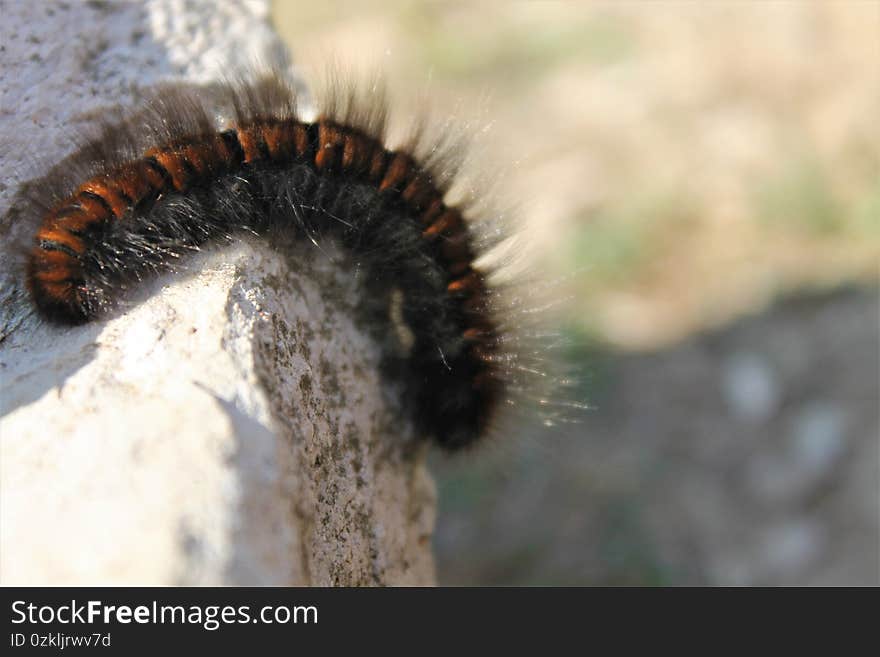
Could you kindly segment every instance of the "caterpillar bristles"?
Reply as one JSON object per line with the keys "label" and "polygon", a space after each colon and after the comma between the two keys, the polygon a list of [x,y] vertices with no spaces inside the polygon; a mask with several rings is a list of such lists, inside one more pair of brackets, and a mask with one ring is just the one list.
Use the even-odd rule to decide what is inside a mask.
{"label": "caterpillar bristles", "polygon": [[318,245],[332,239],[365,273],[363,309],[400,337],[401,345],[386,355],[388,374],[403,381],[404,398],[422,432],[449,449],[470,445],[483,436],[500,431],[499,415],[509,407],[546,407],[553,367],[545,362],[551,340],[532,326],[535,314],[522,289],[527,285],[503,274],[510,257],[492,257],[493,250],[503,251],[512,234],[512,225],[489,189],[493,171],[468,178],[466,156],[468,132],[445,123],[438,131],[418,120],[401,146],[390,148],[386,140],[389,113],[384,86],[377,77],[360,86],[335,73],[319,93],[315,117],[302,115],[294,88],[283,75],[269,71],[206,87],[164,86],[123,121],[113,122],[31,186],[16,208],[16,221],[33,221],[34,231],[23,262],[23,275],[36,311],[44,320],[62,326],[99,321],[126,307],[130,289],[157,273],[184,270],[189,253],[251,235],[270,239],[279,232]]}

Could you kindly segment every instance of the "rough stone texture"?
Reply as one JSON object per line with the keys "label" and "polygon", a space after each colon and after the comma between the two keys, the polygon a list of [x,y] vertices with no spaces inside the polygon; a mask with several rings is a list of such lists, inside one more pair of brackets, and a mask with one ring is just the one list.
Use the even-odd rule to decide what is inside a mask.
{"label": "rough stone texture", "polygon": [[[0,577],[4,584],[430,584],[434,578],[429,539],[433,528],[434,489],[424,467],[424,446],[398,414],[393,393],[378,375],[379,349],[354,312],[359,282],[331,246],[245,244],[204,253],[188,263],[189,271],[149,283],[113,318],[74,329],[55,329],[32,317],[8,248],[0,252]],[[159,79],[202,81],[258,58],[271,59],[279,45],[267,23],[265,3],[6,3],[1,4],[0,133],[4,178],[0,192],[0,217],[6,214],[20,185],[74,149],[76,132],[109,111],[109,102],[128,104]]]}

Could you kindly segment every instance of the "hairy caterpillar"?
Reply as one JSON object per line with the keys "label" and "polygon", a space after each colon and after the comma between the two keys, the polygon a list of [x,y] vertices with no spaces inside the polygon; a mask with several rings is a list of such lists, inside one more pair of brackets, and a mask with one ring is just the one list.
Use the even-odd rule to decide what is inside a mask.
{"label": "hairy caterpillar", "polygon": [[[412,337],[404,358],[405,388],[420,429],[448,449],[469,445],[489,430],[500,404],[509,397],[513,372],[526,369],[518,363],[517,342],[499,315],[498,290],[489,283],[489,272],[474,264],[486,248],[475,234],[468,208],[446,202],[447,193],[459,170],[454,147],[421,142],[417,134],[404,149],[390,150],[385,146],[386,106],[353,91],[330,93],[314,122],[299,117],[294,90],[277,74],[263,74],[252,81],[201,88],[166,87],[127,121],[107,127],[99,138],[82,147],[39,185],[29,211],[41,220],[25,264],[26,284],[39,315],[54,324],[75,325],[109,314],[125,291],[147,275],[175,268],[181,257],[210,243],[250,232],[266,237],[279,230],[307,240],[334,238],[368,273],[368,292]],[[218,108],[227,109],[230,119],[217,121]]]}

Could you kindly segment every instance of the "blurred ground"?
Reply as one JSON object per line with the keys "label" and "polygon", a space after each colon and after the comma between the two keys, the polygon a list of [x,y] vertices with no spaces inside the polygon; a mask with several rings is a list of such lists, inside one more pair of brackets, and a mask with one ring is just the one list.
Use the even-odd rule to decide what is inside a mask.
{"label": "blurred ground", "polygon": [[507,2],[503,3],[302,3],[277,0],[275,18],[299,62],[321,65],[328,56],[353,67],[382,70],[400,114],[407,117],[421,91],[438,117],[454,112],[490,127],[477,149],[501,180],[500,192],[520,201],[529,240],[561,287],[558,322],[575,342],[595,345],[580,355],[590,382],[583,392],[596,407],[575,430],[541,433],[440,465],[441,511],[437,540],[441,583],[878,583],[878,327],[877,295],[880,249],[880,2],[676,3]]}
{"label": "blurred ground", "polygon": [[602,352],[585,355],[596,377],[587,395],[596,408],[568,430],[529,437],[456,460],[436,458],[441,500],[436,544],[441,582],[454,584],[744,584],[748,585],[878,584],[878,463],[878,366],[880,338],[878,292],[852,289],[828,295],[793,298],[765,313],[739,321],[730,327],[690,338],[672,348],[645,354]]}

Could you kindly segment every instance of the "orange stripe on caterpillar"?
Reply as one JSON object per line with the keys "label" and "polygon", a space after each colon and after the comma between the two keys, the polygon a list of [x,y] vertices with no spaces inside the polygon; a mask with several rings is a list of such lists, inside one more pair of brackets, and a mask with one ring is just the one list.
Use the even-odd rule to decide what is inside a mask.
{"label": "orange stripe on caterpillar", "polygon": [[38,232],[37,237],[41,244],[43,250],[54,250],[51,248],[43,245],[43,243],[48,243],[57,247],[62,247],[71,251],[78,255],[84,254],[85,249],[85,245],[82,240],[56,223],[44,227]]}
{"label": "orange stripe on caterpillar", "polygon": [[80,187],[79,192],[90,196],[99,203],[103,201],[117,219],[121,217],[131,204],[131,199],[129,199],[111,182],[105,179],[94,179],[87,182]]}
{"label": "orange stripe on caterpillar", "polygon": [[448,208],[436,221],[423,231],[424,238],[432,238],[452,229],[457,228],[461,225],[462,221],[460,213],[456,210],[452,208]]}
{"label": "orange stripe on caterpillar", "polygon": [[185,159],[179,151],[171,150],[168,146],[163,146],[148,150],[144,157],[153,161],[164,170],[169,178],[174,189],[181,192],[187,188],[192,176],[188,173]]}
{"label": "orange stripe on caterpillar", "polygon": [[384,177],[379,185],[379,191],[384,191],[398,188],[406,182],[413,173],[414,168],[414,164],[411,158],[406,154],[402,152],[397,152],[392,154],[392,158],[386,169]]}
{"label": "orange stripe on caterpillar", "polygon": [[326,171],[331,170],[339,166],[341,152],[344,141],[344,137],[340,127],[326,120],[321,120],[318,124],[318,145],[317,152],[315,156],[315,165],[319,171]]}
{"label": "orange stripe on caterpillar", "polygon": [[483,285],[482,277],[475,272],[472,272],[463,277],[450,282],[447,286],[447,291],[452,294],[467,292],[471,293],[480,290]]}

